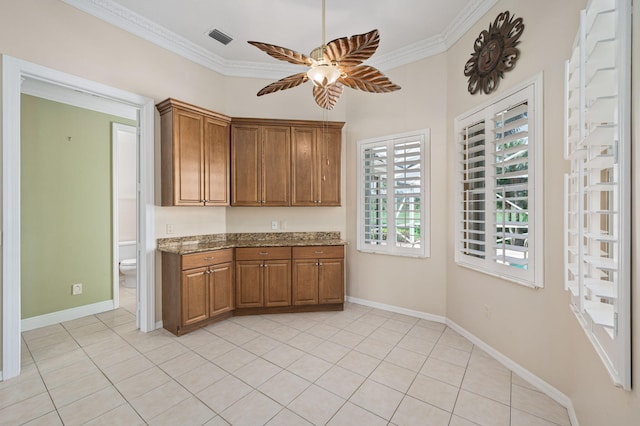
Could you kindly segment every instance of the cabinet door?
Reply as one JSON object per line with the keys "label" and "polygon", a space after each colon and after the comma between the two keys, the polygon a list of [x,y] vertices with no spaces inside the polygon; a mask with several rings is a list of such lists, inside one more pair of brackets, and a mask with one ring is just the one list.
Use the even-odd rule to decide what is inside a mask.
{"label": "cabinet door", "polygon": [[291,206],[311,206],[316,205],[317,197],[316,193],[318,172],[317,165],[316,132],[314,128],[296,128],[292,128],[291,183]]}
{"label": "cabinet door", "polygon": [[262,199],[261,178],[261,167],[260,130],[259,126],[232,126],[232,143],[231,147],[232,161],[232,197],[231,204],[238,206],[259,206]]}
{"label": "cabinet door", "polygon": [[264,272],[265,302],[265,307],[282,306],[291,306],[291,262],[288,260],[273,260],[271,261],[264,261],[264,265],[263,272]]}
{"label": "cabinet door", "polygon": [[234,309],[233,298],[233,270],[232,263],[225,263],[210,268],[209,279],[209,316],[214,316]]}
{"label": "cabinet door", "polygon": [[176,108],[174,112],[174,132],[173,136],[174,150],[173,165],[174,195],[175,205],[202,205],[204,197],[203,183],[204,167],[202,143],[203,137],[203,116]]}
{"label": "cabinet door", "polygon": [[293,260],[293,287],[292,292],[294,305],[301,305],[318,304],[318,260],[314,259]]}
{"label": "cabinet door", "polygon": [[341,130],[337,129],[317,129],[318,165],[318,181],[317,198],[319,206],[341,206]]}
{"label": "cabinet door", "polygon": [[290,149],[291,143],[289,127],[264,126],[262,130],[262,165],[261,169],[262,201],[261,205],[268,206],[290,206]]}
{"label": "cabinet door", "polygon": [[205,167],[204,174],[204,193],[205,205],[229,205],[229,164],[230,160],[229,156],[230,134],[229,124],[223,121],[208,117],[205,117],[204,130],[204,163]]}
{"label": "cabinet door", "polygon": [[260,307],[264,306],[262,272],[262,261],[236,261],[236,307],[241,308]]}
{"label": "cabinet door", "polygon": [[318,282],[319,304],[338,303],[344,303],[344,263],[343,259],[320,259],[318,270]]}
{"label": "cabinet door", "polygon": [[207,268],[202,268],[187,270],[182,272],[181,287],[182,306],[181,325],[186,326],[207,319],[209,315],[208,306],[208,279]]}

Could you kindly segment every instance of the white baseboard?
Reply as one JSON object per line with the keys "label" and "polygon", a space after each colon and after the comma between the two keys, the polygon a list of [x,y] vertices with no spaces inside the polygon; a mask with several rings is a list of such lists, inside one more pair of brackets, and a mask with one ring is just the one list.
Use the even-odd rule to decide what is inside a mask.
{"label": "white baseboard", "polygon": [[415,317],[445,324],[466,338],[481,349],[490,355],[504,366],[514,372],[537,388],[542,392],[563,406],[567,409],[572,426],[578,426],[579,424],[571,399],[563,393],[522,366],[495,349],[453,321],[445,317],[412,310],[358,298],[347,296],[346,301],[387,311],[399,313]]}
{"label": "white baseboard", "polygon": [[38,328],[55,324],[80,318],[85,316],[92,315],[112,310],[114,309],[114,301],[112,300],[105,301],[68,309],[21,320],[21,332],[27,331]]}
{"label": "white baseboard", "polygon": [[396,313],[402,314],[427,320],[441,323],[445,323],[446,318],[442,316],[436,315],[408,309],[391,305],[381,303],[358,298],[350,296],[346,296],[346,301],[383,310]]}
{"label": "white baseboard", "polygon": [[466,338],[481,349],[490,355],[504,366],[517,374],[532,385],[567,409],[572,426],[578,426],[578,421],[571,399],[566,395],[519,364],[486,343],[453,321],[448,319],[445,324]]}
{"label": "white baseboard", "polygon": [[163,321],[159,321],[155,323],[155,329],[158,329],[163,328]]}

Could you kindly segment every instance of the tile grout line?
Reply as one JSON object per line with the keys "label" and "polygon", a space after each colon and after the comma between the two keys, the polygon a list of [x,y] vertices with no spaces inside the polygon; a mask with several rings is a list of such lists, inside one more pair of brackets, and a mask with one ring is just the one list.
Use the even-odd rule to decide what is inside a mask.
{"label": "tile grout line", "polygon": [[[360,409],[390,424],[403,403],[410,396],[418,401],[433,407],[441,408],[422,399],[408,395],[411,389],[421,375],[435,381],[452,386],[449,382],[440,379],[446,377],[438,374],[441,378],[432,377],[426,374],[425,365],[431,359],[444,363],[459,367],[459,364],[453,364],[447,360],[433,358],[434,352],[438,345],[469,353],[466,361],[449,416],[449,424],[453,421],[456,407],[460,401],[460,397],[465,379],[470,373],[469,368],[476,352],[476,356],[480,356],[479,348],[472,344],[470,350],[460,349],[463,342],[448,334],[450,329],[456,335],[455,331],[444,325],[434,342],[430,333],[413,333],[422,329],[436,329],[427,325],[420,325],[420,320],[414,318],[410,321],[404,320],[391,314],[382,315],[372,308],[364,310],[355,310],[342,317],[339,312],[332,315],[309,315],[300,319],[296,328],[292,316],[282,316],[277,320],[268,315],[255,316],[257,322],[249,321],[237,321],[230,320],[228,329],[217,329],[220,334],[216,334],[215,324],[202,328],[202,341],[206,341],[207,336],[210,335],[229,345],[230,349],[210,359],[198,351],[209,343],[200,344],[201,338],[193,339],[191,344],[184,344],[177,338],[161,330],[147,338],[152,339],[159,337],[166,343],[156,342],[135,334],[140,330],[130,330],[128,326],[129,320],[119,324],[120,320],[113,316],[102,316],[94,315],[95,322],[71,328],[64,324],[60,324],[61,328],[75,345],[82,350],[83,356],[90,359],[92,365],[98,369],[101,374],[123,399],[124,403],[110,409],[94,418],[99,418],[127,404],[132,411],[146,423],[172,410],[184,401],[183,400],[169,407],[157,407],[164,409],[146,421],[115,384],[98,365],[93,358],[101,352],[97,350],[87,350],[93,345],[104,343],[108,353],[110,339],[114,345],[119,344],[115,336],[122,340],[124,347],[133,349],[136,355],[149,362],[151,366],[124,379],[129,378],[148,371],[152,368],[156,368],[169,377],[168,383],[176,384],[185,391],[186,399],[192,398],[209,409],[212,416],[209,421],[217,417],[227,422],[227,418],[205,403],[198,395],[190,390],[191,386],[187,382],[181,383],[178,378],[199,368],[200,364],[185,371],[176,370],[175,376],[159,365],[173,361],[181,356],[188,354],[202,360],[204,365],[213,365],[225,373],[223,377],[207,385],[203,390],[229,376],[237,380],[249,389],[249,393],[234,401],[221,411],[225,411],[254,392],[276,404],[273,408],[280,408],[268,419],[264,419],[265,422],[271,421],[286,410],[308,421],[306,417],[289,408],[302,394],[308,391],[311,386],[315,386],[340,399],[340,402],[325,423],[331,422],[346,407],[349,402]],[[368,381],[400,393],[401,397],[390,416],[388,420],[351,400]],[[260,387],[282,372],[286,372],[309,384],[290,400],[286,405],[279,402],[262,391]],[[338,388],[329,386],[329,382],[324,384],[330,388],[323,387],[318,383],[335,367],[344,368],[363,380],[347,395]],[[260,378],[259,383],[246,374],[244,379],[239,377],[241,370],[257,359],[276,367],[278,372],[265,378],[262,374],[254,377]],[[358,356],[362,355],[371,358],[371,368],[366,376],[338,364],[351,354]],[[228,364],[224,369],[215,361],[238,349],[249,354],[252,360],[237,367]],[[269,360],[266,356],[278,348],[283,351],[292,350],[299,351],[301,355],[290,362],[282,363],[284,367]],[[33,358],[33,353],[23,335],[22,340],[55,410],[58,417],[62,422],[62,417],[54,401],[48,385],[44,380],[39,362]],[[303,370],[297,368],[295,372],[288,369],[304,357],[313,357],[322,361],[319,369]],[[158,364],[153,359],[157,353],[159,360],[163,348],[167,348],[177,342],[176,351],[185,350]],[[383,365],[404,368],[403,359],[412,366],[417,365],[417,369],[409,368],[413,376],[407,375],[398,370],[396,375],[394,368],[381,370],[381,376],[377,375],[373,378],[376,371]],[[513,371],[509,370],[509,423],[513,423],[513,394],[515,387]],[[358,321],[364,320],[369,314],[379,318],[375,320],[376,325],[372,329],[366,326],[360,327]],[[464,389],[470,393],[506,406],[504,402],[482,394],[483,390],[474,386],[475,391]],[[316,355],[315,349],[326,343],[330,343],[335,346],[327,346],[326,359],[321,356]],[[407,378],[411,378],[405,391],[400,391],[386,384],[397,382],[404,387]],[[101,324],[106,329],[84,333],[82,327],[98,327],[94,324]],[[256,352],[248,349],[248,345],[260,338],[266,338],[264,345],[260,343],[254,347]],[[274,337],[273,330],[281,328],[287,337],[283,340]],[[315,327],[323,325],[334,329],[317,330],[323,337],[314,334],[311,330]],[[427,343],[432,346],[426,352],[414,352],[414,349],[419,350],[422,345]],[[525,411],[525,413],[553,424],[555,423],[536,414]],[[102,390],[101,389],[88,395],[83,395],[77,400],[65,405],[65,407]],[[163,384],[150,389],[135,398],[141,397],[159,388]],[[46,350],[42,355],[47,359],[53,359],[57,357],[47,356]],[[420,364],[415,356],[425,357]],[[491,375],[491,370],[473,371],[478,372],[484,372]],[[401,342],[410,336],[416,340],[407,339],[405,345]],[[357,332],[351,331],[350,326],[361,331]],[[92,373],[82,373],[81,379]],[[309,380],[298,373],[314,378]],[[460,374],[460,369],[455,369],[455,375]],[[377,335],[381,330],[389,333]],[[315,372],[322,371],[317,378]],[[272,324],[264,323],[260,321],[268,321]],[[234,338],[236,330],[239,336]],[[344,393],[345,397],[341,396],[338,392]],[[100,332],[98,336],[90,336]],[[92,358],[88,352],[94,353]],[[389,357],[395,351],[394,357]],[[459,354],[451,352],[452,356]],[[66,352],[58,356],[65,356]],[[102,332],[107,336],[103,338]],[[80,342],[86,343],[84,347]],[[130,315],[130,312],[122,309]],[[323,368],[326,363],[327,369]],[[116,331],[119,326],[121,330]],[[46,344],[43,348],[50,346]],[[43,415],[50,415],[50,412]],[[310,366],[315,367],[315,363]]]}
{"label": "tile grout line", "polygon": [[[125,396],[111,379],[107,375],[100,366],[97,365],[92,357],[87,352],[84,346],[81,345],[70,332],[69,333],[93,364],[100,372],[115,390],[123,399],[125,403],[112,408],[106,412],[87,420],[88,421],[94,420],[109,412],[116,409],[125,404],[129,406],[143,421],[145,424],[149,424],[144,418]],[[110,330],[121,338],[130,346],[139,353],[144,356],[140,351],[123,338],[123,337],[96,315],[93,315],[96,319]],[[100,391],[100,389],[69,404],[70,405]],[[61,324],[68,331],[62,322]],[[96,344],[100,343],[100,341],[93,343]]]}
{"label": "tile grout line", "polygon": [[[42,376],[40,369],[35,359],[32,354],[31,350],[23,336],[21,336],[21,340],[24,341],[26,348],[29,353],[29,355],[32,359],[35,367],[40,379],[42,382],[48,397],[51,403],[55,410],[53,410],[40,416],[28,421],[32,421],[45,416],[49,414],[54,411],[63,425],[64,423],[58,410],[56,405],[53,400],[46,382]],[[18,401],[17,403],[21,402],[23,401]]]}

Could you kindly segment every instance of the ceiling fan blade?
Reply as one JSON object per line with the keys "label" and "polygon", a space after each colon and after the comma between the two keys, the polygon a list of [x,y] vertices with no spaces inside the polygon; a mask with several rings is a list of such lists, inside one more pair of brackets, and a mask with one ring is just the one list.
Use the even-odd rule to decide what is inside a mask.
{"label": "ceiling fan blade", "polygon": [[297,86],[307,81],[308,79],[306,72],[296,74],[292,75],[279,80],[266,86],[258,92],[257,96],[260,96],[278,91],[292,88]]}
{"label": "ceiling fan blade", "polygon": [[312,59],[306,55],[297,52],[293,50],[270,44],[252,41],[248,41],[248,43],[258,48],[274,58],[298,65],[312,66]]}
{"label": "ceiling fan blade", "polygon": [[360,34],[336,39],[328,43],[326,46],[325,56],[327,60],[337,62],[344,67],[350,67],[358,65],[373,55],[378,48],[380,37],[378,30],[375,29],[365,34]]}
{"label": "ceiling fan blade", "polygon": [[348,68],[342,68],[343,75],[338,81],[351,88],[374,93],[384,93],[399,90],[401,87],[395,84],[387,77],[374,67],[364,65]]}
{"label": "ceiling fan blade", "polygon": [[341,95],[343,91],[343,84],[337,82],[324,88],[313,85],[313,93],[317,104],[324,109],[331,110],[335,105]]}

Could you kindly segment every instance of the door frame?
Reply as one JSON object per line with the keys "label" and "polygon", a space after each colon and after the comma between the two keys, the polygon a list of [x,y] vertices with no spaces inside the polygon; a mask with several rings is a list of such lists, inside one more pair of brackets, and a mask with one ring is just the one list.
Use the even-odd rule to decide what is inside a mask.
{"label": "door frame", "polygon": [[73,90],[127,109],[133,108],[137,112],[138,134],[138,225],[137,238],[139,286],[138,305],[139,328],[144,332],[155,330],[155,272],[154,203],[154,103],[153,99],[2,54],[2,269],[2,381],[19,375],[21,359],[21,307],[20,272],[21,268],[20,221],[20,138],[21,110],[20,101],[22,81],[32,79],[63,89]]}

